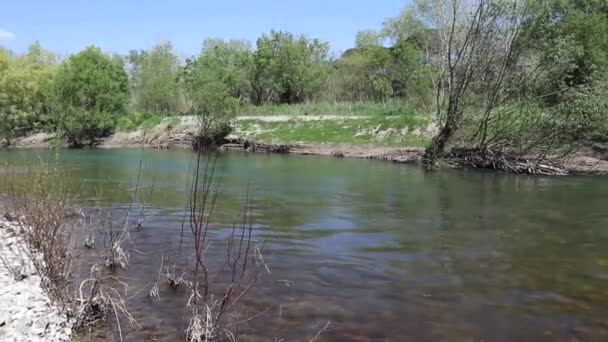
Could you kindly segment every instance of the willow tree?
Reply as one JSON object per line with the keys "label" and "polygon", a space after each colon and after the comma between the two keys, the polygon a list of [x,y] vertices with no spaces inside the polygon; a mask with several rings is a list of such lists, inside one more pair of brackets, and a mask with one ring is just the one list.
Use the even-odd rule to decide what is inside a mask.
{"label": "willow tree", "polygon": [[448,145],[467,119],[481,112],[481,129],[486,133],[489,124],[495,116],[497,108],[501,106],[508,84],[507,80],[517,67],[521,51],[517,43],[526,14],[525,7],[521,1],[479,0],[468,1],[460,0],[431,0],[417,5],[413,9],[416,13],[418,27],[426,31],[434,31],[433,37],[437,38],[438,48],[433,56],[428,56],[427,60],[439,70],[438,77],[435,81],[436,93],[436,113],[440,126],[439,133],[434,137],[424,153],[423,162],[426,167],[433,168],[444,153]]}

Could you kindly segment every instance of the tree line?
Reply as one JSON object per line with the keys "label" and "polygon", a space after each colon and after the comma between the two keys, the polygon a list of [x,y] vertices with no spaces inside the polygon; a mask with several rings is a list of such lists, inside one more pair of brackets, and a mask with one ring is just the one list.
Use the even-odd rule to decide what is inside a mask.
{"label": "tree line", "polygon": [[516,146],[523,152],[540,146],[549,148],[574,141],[605,139],[608,77],[608,7],[603,0],[473,0],[416,0],[398,15],[385,21],[381,30],[363,30],[357,34],[355,47],[333,57],[328,42],[282,31],[272,31],[261,36],[254,44],[244,40],[206,39],[199,54],[185,59],[179,57],[171,42],[162,42],[146,50],[135,50],[124,56],[107,54],[94,46],[61,60],[35,42],[26,53],[19,55],[0,49],[0,132],[8,144],[10,137],[22,132],[51,127],[58,130],[73,146],[87,145],[110,132],[121,122],[128,126],[147,114],[177,115],[184,114],[205,117],[208,135],[226,131],[225,123],[240,107],[318,101],[405,101],[423,113],[432,115],[440,128],[440,132],[427,151],[426,158],[431,165],[447,146],[465,144],[483,150]]}

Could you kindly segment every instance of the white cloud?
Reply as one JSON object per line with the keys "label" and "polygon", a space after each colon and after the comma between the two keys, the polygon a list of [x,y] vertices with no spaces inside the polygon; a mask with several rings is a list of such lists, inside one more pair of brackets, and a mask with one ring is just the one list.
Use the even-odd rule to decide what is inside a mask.
{"label": "white cloud", "polygon": [[9,41],[13,40],[15,38],[15,34],[12,32],[6,30],[0,29],[0,42]]}

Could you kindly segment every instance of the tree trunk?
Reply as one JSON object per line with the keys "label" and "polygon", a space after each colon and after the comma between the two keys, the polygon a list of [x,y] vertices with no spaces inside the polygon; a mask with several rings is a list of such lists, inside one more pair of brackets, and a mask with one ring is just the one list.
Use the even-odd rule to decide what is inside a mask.
{"label": "tree trunk", "polygon": [[440,132],[434,137],[429,145],[426,149],[422,159],[423,166],[428,169],[435,169],[439,160],[444,154],[447,143],[449,142],[457,128],[457,119],[454,117],[457,115],[448,113],[448,117],[445,124],[442,128]]}

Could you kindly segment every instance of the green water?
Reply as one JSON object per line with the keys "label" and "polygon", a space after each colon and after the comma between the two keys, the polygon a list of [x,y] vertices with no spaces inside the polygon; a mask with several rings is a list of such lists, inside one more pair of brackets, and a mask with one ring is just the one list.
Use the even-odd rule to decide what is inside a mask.
{"label": "green water", "polygon": [[[428,174],[418,167],[374,161],[303,156],[225,153],[217,158],[216,179],[221,185],[213,239],[221,241],[226,230],[238,219],[249,183],[256,240],[264,243],[265,260],[272,272],[263,276],[252,296],[242,302],[248,313],[260,314],[235,329],[244,341],[309,341],[328,321],[332,322],[319,340],[323,341],[608,341],[608,179],[584,177],[553,178],[518,176],[450,169]],[[83,206],[98,206],[119,211],[130,203],[137,182],[140,159],[143,166],[139,181],[138,201],[144,202],[145,228],[132,237],[141,253],[132,255],[130,269],[123,272],[133,288],[145,288],[157,273],[160,257],[175,250],[186,204],[186,184],[194,156],[190,151],[117,150],[47,151],[0,151],[0,159],[5,169],[22,170],[35,159],[53,159]],[[186,295],[161,288],[161,301],[152,301],[143,294],[131,298],[130,307],[145,330],[128,332],[130,340],[180,340],[183,336]]]}

